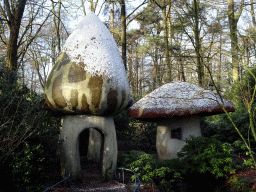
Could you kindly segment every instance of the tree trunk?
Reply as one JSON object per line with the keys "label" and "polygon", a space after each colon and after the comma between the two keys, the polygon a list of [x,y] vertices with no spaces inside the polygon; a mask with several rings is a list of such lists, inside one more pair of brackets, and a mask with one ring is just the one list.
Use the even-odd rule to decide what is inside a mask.
{"label": "tree trunk", "polygon": [[221,70],[222,56],[222,34],[220,31],[220,40],[219,51],[220,49],[219,56],[219,61],[217,69],[217,89],[220,90],[221,88],[220,84],[221,86]]}
{"label": "tree trunk", "polygon": [[144,93],[145,78],[144,67],[144,60],[142,56],[141,61],[141,68],[140,66],[141,70],[141,71],[140,75],[141,73],[140,82],[140,95],[143,95]]}
{"label": "tree trunk", "polygon": [[167,28],[168,40],[167,44],[168,42],[168,53],[169,51],[168,55],[169,59],[170,75],[170,81],[172,81],[172,66],[173,68],[171,59],[172,55],[172,52],[170,48],[172,47],[172,29],[171,14],[171,1],[168,2],[167,11],[168,9],[167,14]]}
{"label": "tree trunk", "polygon": [[51,40],[51,49],[52,53],[51,54],[52,58],[51,56],[52,61],[51,63],[52,65],[52,68],[55,63],[56,57],[57,59],[56,48],[56,42],[54,37],[52,37]]}
{"label": "tree trunk", "polygon": [[[59,55],[61,51],[61,47],[60,34],[60,18],[61,4],[61,0],[59,0],[58,3],[58,11],[57,9],[58,13],[56,15],[56,13],[53,1],[52,4],[52,10],[54,14],[53,15],[53,21],[55,29],[55,33],[57,40],[56,44],[57,43],[58,54],[56,55]],[[57,22],[56,20],[57,17]]]}
{"label": "tree trunk", "polygon": [[227,0],[228,6],[228,18],[230,31],[231,47],[232,65],[232,73],[233,81],[235,81],[239,80],[239,68],[238,55],[239,51],[237,33],[237,23],[242,12],[243,8],[244,0],[241,1],[241,6],[237,15],[235,15],[234,10],[234,1],[232,0]]}
{"label": "tree trunk", "polygon": [[156,86],[158,82],[159,73],[158,68],[158,46],[156,42],[155,47],[154,54],[153,63],[154,61],[153,75],[153,90],[156,89]]}
{"label": "tree trunk", "polygon": [[[114,37],[114,31],[113,33],[114,27],[114,11],[112,8],[110,11],[110,24],[111,24],[110,28],[111,30],[110,31],[113,37]],[[114,5],[113,4],[113,6],[114,6]]]}
{"label": "tree trunk", "polygon": [[[136,77],[135,75],[136,89],[136,95],[140,94],[139,93],[139,65],[138,52],[136,48],[135,52],[136,50],[135,55],[135,73]],[[135,48],[136,47],[137,49],[138,44],[138,40],[136,40]]]}
{"label": "tree trunk", "polygon": [[122,57],[125,69],[126,71],[127,67],[126,64],[127,60],[126,55],[126,15],[125,4],[125,0],[120,0],[121,10],[121,27],[122,25],[121,32],[121,39],[122,53]]}
{"label": "tree trunk", "polygon": [[181,52],[178,60],[179,62],[179,72],[178,70],[179,81],[181,81],[186,82],[184,70],[183,61],[183,57],[181,57]]}
{"label": "tree trunk", "polygon": [[84,15],[86,15],[85,7],[84,4],[84,0],[81,0],[81,2],[83,10]]}
{"label": "tree trunk", "polygon": [[[129,61],[128,59],[129,63],[128,61],[129,66],[128,64],[129,68],[128,73],[128,78],[132,92],[133,93],[135,93],[134,88],[135,86],[134,85],[133,70],[133,63],[131,55],[129,58],[128,56]],[[130,51],[128,52],[132,53],[133,48],[131,44],[130,49]]]}
{"label": "tree trunk", "polygon": [[254,26],[254,30],[256,33],[256,20],[254,10],[254,4],[253,0],[250,0],[251,8],[251,13],[253,25]]}
{"label": "tree trunk", "polygon": [[[11,12],[10,6],[8,0],[4,0],[4,3],[7,10],[8,18],[9,16],[9,21],[8,25],[10,30],[10,34],[9,39],[7,46],[7,52],[6,65],[10,70],[17,71],[18,69],[18,41],[19,33],[21,22],[26,4],[26,0],[18,0],[17,4],[16,9],[15,11]],[[16,81],[16,79],[13,80]]]}
{"label": "tree trunk", "polygon": [[201,50],[200,43],[200,39],[199,22],[199,9],[198,11],[199,6],[199,2],[196,0],[194,0],[193,5],[194,3],[194,14],[195,24],[194,28],[195,44],[195,48],[197,63],[198,82],[198,85],[202,87],[204,87],[204,67],[203,63],[201,59],[200,50]]}
{"label": "tree trunk", "polygon": [[170,82],[172,81],[172,76],[171,72],[172,74],[170,63],[169,51],[168,36],[168,30],[167,19],[166,6],[164,6],[160,9],[162,9],[163,25],[164,31],[164,37],[165,47],[165,51],[166,59],[165,59],[167,70],[167,80],[165,81]]}
{"label": "tree trunk", "polygon": [[90,10],[95,13],[97,5],[98,5],[98,0],[95,1],[97,2],[93,2],[93,0],[89,0],[90,4]]}

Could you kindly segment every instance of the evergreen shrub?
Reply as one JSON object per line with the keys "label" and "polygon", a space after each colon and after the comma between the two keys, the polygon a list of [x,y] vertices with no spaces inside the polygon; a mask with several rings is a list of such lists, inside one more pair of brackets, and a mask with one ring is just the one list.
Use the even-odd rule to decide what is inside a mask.
{"label": "evergreen shrub", "polygon": [[227,177],[235,173],[235,172],[239,167],[234,163],[235,155],[233,154],[234,146],[228,143],[224,143],[214,138],[197,137],[191,136],[185,140],[186,144],[181,151],[177,153],[178,157],[170,160],[166,160],[158,162],[152,155],[135,151],[125,155],[125,159],[127,159],[125,167],[134,170],[143,181],[148,184],[152,182],[155,183],[160,191],[168,191],[178,189],[181,183],[186,183],[189,190],[196,189],[199,191],[214,190],[219,186],[223,184]]}
{"label": "evergreen shrub", "polygon": [[[160,191],[169,191],[177,186],[177,183],[182,180],[181,173],[178,171],[181,171],[177,168],[180,167],[180,163],[176,160],[178,159],[172,160],[168,160],[160,162],[157,162],[157,160],[153,155],[145,153],[146,152],[140,151],[132,151],[124,155],[123,153],[123,157],[124,161],[123,167],[130,169],[137,173],[138,176],[143,182],[146,186],[152,186],[152,183],[156,184],[158,187]],[[133,181],[135,178],[135,176],[132,176]]]}
{"label": "evergreen shrub", "polygon": [[0,122],[0,178],[3,184],[2,188],[8,189],[8,191],[40,191],[46,188],[45,183],[54,178],[49,176],[55,171],[59,171],[60,165],[58,156],[56,154],[59,143],[59,134],[60,118],[54,117],[53,112],[46,110],[43,106],[44,98],[28,88],[27,87],[16,82],[12,82],[13,79],[19,79],[12,77],[18,74],[5,68],[3,62],[0,66],[0,109],[1,113]]}

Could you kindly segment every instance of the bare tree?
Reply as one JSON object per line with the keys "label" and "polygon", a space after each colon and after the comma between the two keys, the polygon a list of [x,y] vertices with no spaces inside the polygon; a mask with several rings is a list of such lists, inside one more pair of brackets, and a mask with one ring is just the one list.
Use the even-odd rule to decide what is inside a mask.
{"label": "bare tree", "polygon": [[[30,2],[29,5],[26,0],[9,1],[11,0],[4,0],[3,4],[0,4],[0,9],[1,21],[3,25],[2,30],[5,32],[0,34],[0,37],[6,48],[7,57],[6,58],[6,65],[10,70],[17,71],[19,66],[23,59],[28,48],[33,41],[37,36],[41,29],[44,24],[49,17],[51,12],[48,13],[40,24],[38,24],[37,18],[43,16],[40,12],[46,1],[44,0],[40,3]],[[22,21],[25,11],[26,13],[25,9],[28,4],[32,12],[28,12],[28,21]],[[16,79],[12,80],[16,82]]]}

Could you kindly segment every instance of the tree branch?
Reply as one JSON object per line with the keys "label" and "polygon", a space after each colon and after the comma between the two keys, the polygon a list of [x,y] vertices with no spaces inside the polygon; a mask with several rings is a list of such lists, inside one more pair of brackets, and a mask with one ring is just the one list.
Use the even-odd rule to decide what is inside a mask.
{"label": "tree branch", "polygon": [[7,16],[6,15],[1,5],[0,6],[0,12],[3,18],[3,19],[0,20],[4,20],[8,22]]}
{"label": "tree branch", "polygon": [[6,47],[7,44],[5,40],[4,39],[5,39],[6,39],[5,35],[4,38],[3,40],[2,34],[0,34],[0,38],[2,42],[3,42]]}
{"label": "tree branch", "polygon": [[85,16],[86,14],[84,3],[84,0],[81,0],[83,10],[84,14]]}
{"label": "tree branch", "polygon": [[6,8],[7,15],[9,18],[9,20],[11,20],[13,16],[10,9],[10,5],[8,0],[4,0],[5,10]]}
{"label": "tree branch", "polygon": [[143,2],[136,8],[127,16],[126,15],[126,20],[128,18],[137,10],[143,5],[147,3],[147,0],[143,0],[145,1]]}
{"label": "tree branch", "polygon": [[22,42],[23,39],[25,35],[29,29],[32,24],[32,23],[35,19],[37,14],[39,13],[40,9],[39,7],[37,11],[35,14],[35,15],[32,16],[29,20],[29,22],[25,28],[25,29],[21,36],[17,46],[19,47],[25,42]]}
{"label": "tree branch", "polygon": [[36,32],[36,34],[28,40],[26,46],[24,46],[23,50],[19,53],[18,57],[23,56],[21,57],[21,61],[22,61],[27,50],[27,49],[33,41],[37,36],[40,31],[42,27],[49,17],[51,12],[49,12],[49,13],[45,19]]}
{"label": "tree branch", "polygon": [[243,10],[244,4],[244,0],[242,0],[240,6],[240,8],[238,12],[235,16],[235,20],[237,23],[239,19]]}
{"label": "tree branch", "polygon": [[252,20],[255,30],[256,28],[256,24],[255,15],[254,11],[253,0],[250,0],[251,6],[251,12]]}
{"label": "tree branch", "polygon": [[97,15],[98,17],[100,13],[103,7],[103,6],[106,2],[105,0],[102,4],[98,13]]}
{"label": "tree branch", "polygon": [[126,26],[127,26],[135,19],[139,16],[143,14],[143,12],[140,12],[140,13],[133,17],[131,20],[127,21]]}
{"label": "tree branch", "polygon": [[160,9],[163,9],[163,5],[162,7],[156,0],[152,0],[152,2],[156,4]]}

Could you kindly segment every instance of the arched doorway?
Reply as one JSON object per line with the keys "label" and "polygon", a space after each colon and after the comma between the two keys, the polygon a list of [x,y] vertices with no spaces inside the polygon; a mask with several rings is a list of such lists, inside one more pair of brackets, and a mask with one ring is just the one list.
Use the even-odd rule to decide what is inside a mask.
{"label": "arched doorway", "polygon": [[101,173],[102,171],[103,152],[104,146],[104,135],[101,130],[100,130],[96,128],[87,128],[80,133],[79,138],[79,151],[80,157],[81,169],[87,172],[97,172]]}
{"label": "arched doorway", "polygon": [[[103,164],[99,166],[101,170],[102,177],[109,179],[115,178],[114,177],[116,169],[117,157],[117,145],[115,127],[113,117],[109,117],[81,115],[68,115],[63,117],[63,122],[61,131],[60,136],[61,143],[60,150],[61,170],[61,174],[63,178],[70,176],[71,178],[76,179],[80,179],[83,175],[81,167],[79,148],[79,140],[86,140],[86,138],[86,133],[81,135],[85,135],[85,137],[80,137],[81,133],[87,129],[93,127],[94,132],[99,133],[102,137],[102,145],[98,149],[93,151],[100,151],[101,158],[100,163]],[[90,143],[87,152],[91,150]],[[88,146],[81,143],[80,146]]]}

